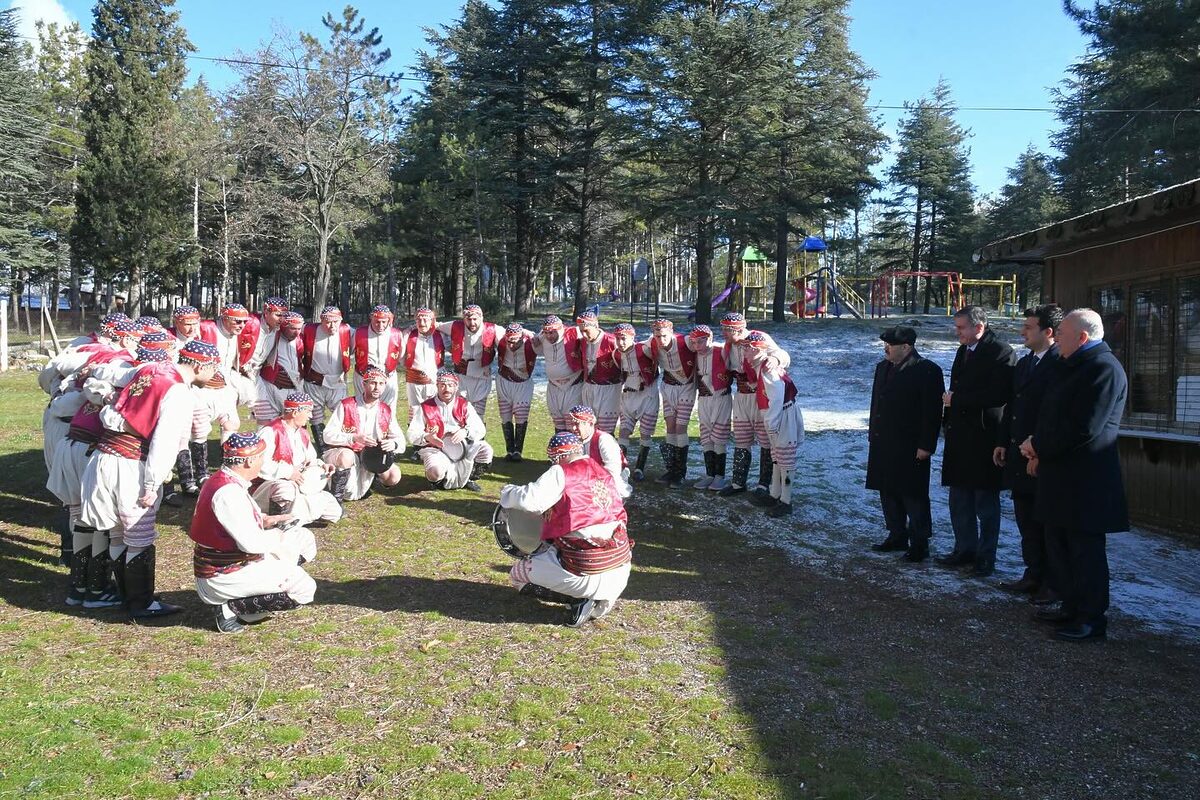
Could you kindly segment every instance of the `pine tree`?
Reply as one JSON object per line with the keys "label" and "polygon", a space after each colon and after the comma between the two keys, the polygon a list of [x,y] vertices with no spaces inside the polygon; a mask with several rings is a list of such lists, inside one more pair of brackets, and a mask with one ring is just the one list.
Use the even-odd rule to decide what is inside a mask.
{"label": "pine tree", "polygon": [[186,69],[183,55],[191,49],[170,0],[99,0],[94,10],[93,34],[86,56],[87,89],[82,118],[88,155],[80,171],[76,200],[77,210],[72,233],[72,254],[77,263],[92,267],[98,277],[124,278],[128,283],[127,314],[141,314],[143,284],[150,277],[173,283],[187,263],[190,254],[186,192],[180,182],[177,150],[167,144],[165,132],[171,128]]}

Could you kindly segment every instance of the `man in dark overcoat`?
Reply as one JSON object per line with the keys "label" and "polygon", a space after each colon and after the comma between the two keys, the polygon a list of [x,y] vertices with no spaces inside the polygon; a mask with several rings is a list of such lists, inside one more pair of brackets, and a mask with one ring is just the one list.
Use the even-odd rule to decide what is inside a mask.
{"label": "man in dark overcoat", "polygon": [[1057,599],[1047,567],[1044,527],[1035,517],[1035,477],[1029,474],[1028,461],[1019,451],[1020,444],[1034,432],[1041,404],[1059,361],[1059,350],[1055,340],[1064,315],[1060,306],[1050,304],[1027,309],[1021,331],[1028,353],[1019,360],[1014,370],[1012,398],[1005,407],[993,459],[1003,470],[1004,485],[1011,490],[1015,517],[1020,532],[1022,557],[1025,567],[1022,577],[1018,581],[1001,584],[1001,588],[1021,594],[1029,594],[1035,604],[1048,604]]}
{"label": "man in dark overcoat", "polygon": [[972,567],[974,577],[987,577],[993,573],[1000,526],[1000,507],[1001,469],[994,463],[993,454],[1003,411],[1012,391],[1012,374],[1016,359],[1013,349],[997,337],[987,324],[986,310],[978,306],[966,306],[954,315],[955,332],[960,344],[951,369],[950,388],[943,396],[945,440],[942,469],[942,485],[949,487],[949,508],[955,539],[953,552],[936,560],[940,565],[951,567]]}
{"label": "man in dark overcoat", "polygon": [[879,337],[885,344],[885,357],[875,368],[869,426],[869,445],[866,488],[878,490],[888,536],[884,541],[872,546],[875,551],[906,551],[905,559],[918,563],[928,557],[928,545],[932,532],[929,490],[931,456],[936,450],[942,414],[943,373],[937,364],[922,357],[915,348],[916,332],[912,327],[900,326],[886,329]]}
{"label": "man in dark overcoat", "polygon": [[1106,534],[1129,530],[1128,510],[1118,452],[1118,433],[1128,393],[1125,369],[1103,340],[1104,330],[1100,316],[1092,309],[1078,309],[1065,316],[1058,339],[1062,361],[1042,403],[1035,433],[1021,445],[1022,454],[1031,460],[1036,475],[1036,516],[1045,525],[1048,551],[1062,597],[1062,608],[1039,610],[1038,619],[1061,624],[1054,635],[1060,640],[1081,641],[1106,637],[1106,613],[1109,603],[1109,571],[1106,553]]}

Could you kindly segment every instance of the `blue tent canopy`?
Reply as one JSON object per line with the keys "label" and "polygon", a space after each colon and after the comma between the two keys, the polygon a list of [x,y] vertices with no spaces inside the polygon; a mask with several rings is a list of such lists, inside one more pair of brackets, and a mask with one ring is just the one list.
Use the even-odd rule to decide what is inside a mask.
{"label": "blue tent canopy", "polygon": [[806,252],[824,252],[827,248],[826,243],[819,236],[806,236],[801,244],[797,249]]}

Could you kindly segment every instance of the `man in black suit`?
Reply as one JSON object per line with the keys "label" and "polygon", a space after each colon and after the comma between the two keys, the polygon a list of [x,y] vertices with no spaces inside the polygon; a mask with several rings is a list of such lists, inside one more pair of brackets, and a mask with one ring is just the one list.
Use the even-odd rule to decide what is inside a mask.
{"label": "man in black suit", "polygon": [[1109,571],[1106,553],[1106,533],[1129,530],[1128,511],[1118,453],[1118,434],[1127,396],[1127,379],[1123,367],[1104,341],[1103,321],[1095,311],[1084,308],[1070,312],[1061,323],[1058,340],[1062,361],[1043,401],[1034,434],[1021,445],[1021,453],[1030,460],[1036,476],[1036,518],[1045,525],[1048,553],[1062,599],[1061,609],[1040,609],[1036,618],[1061,624],[1054,636],[1060,640],[1081,641],[1106,637],[1106,613],[1109,603]]}
{"label": "man in black suit", "polygon": [[1012,390],[1012,374],[1016,359],[1011,347],[1000,340],[988,326],[986,312],[981,306],[966,306],[954,316],[955,331],[960,344],[952,366],[949,390],[943,395],[945,439],[941,483],[949,488],[949,509],[956,543],[953,552],[935,560],[942,566],[972,568],[974,577],[982,578],[993,574],[1000,524],[1000,503],[1001,471],[992,460],[1002,414]]}
{"label": "man in black suit", "polygon": [[929,490],[931,456],[936,449],[942,411],[943,373],[937,364],[922,357],[915,349],[916,331],[910,327],[900,326],[887,329],[879,336],[885,342],[885,358],[875,368],[869,426],[869,446],[866,487],[877,490],[889,536],[871,549],[882,552],[906,550],[905,560],[916,563],[928,558],[928,545],[932,532]]}
{"label": "man in black suit", "polygon": [[1018,581],[1000,584],[1001,588],[1021,594],[1029,594],[1033,603],[1040,605],[1054,602],[1057,598],[1048,575],[1044,528],[1035,516],[1035,478],[1029,474],[1028,461],[1019,452],[1020,444],[1034,432],[1040,407],[1060,357],[1055,339],[1064,316],[1062,309],[1053,303],[1026,310],[1021,333],[1029,352],[1018,362],[1014,371],[1012,398],[1005,408],[993,457],[996,464],[1003,469],[1004,484],[1011,489],[1016,522],[1020,531],[1022,556],[1025,566],[1024,574]]}

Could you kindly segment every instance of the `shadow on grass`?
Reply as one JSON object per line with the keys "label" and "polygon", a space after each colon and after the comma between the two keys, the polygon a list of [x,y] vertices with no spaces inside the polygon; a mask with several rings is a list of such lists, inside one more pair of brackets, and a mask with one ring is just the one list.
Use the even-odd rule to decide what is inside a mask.
{"label": "shadow on grass", "polygon": [[316,605],[340,605],[388,612],[431,613],[465,621],[500,624],[522,623],[545,624],[559,624],[565,614],[564,607],[545,604],[517,594],[509,585],[451,578],[437,579],[405,575],[390,575],[339,582],[317,580]]}

